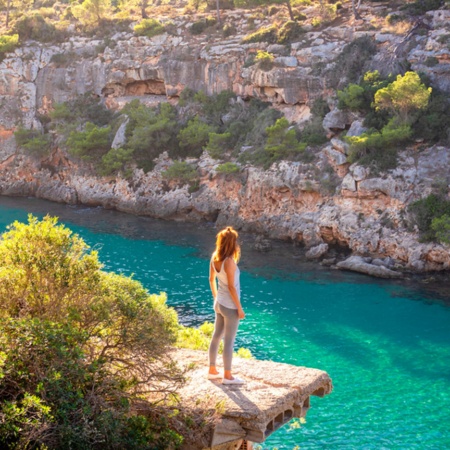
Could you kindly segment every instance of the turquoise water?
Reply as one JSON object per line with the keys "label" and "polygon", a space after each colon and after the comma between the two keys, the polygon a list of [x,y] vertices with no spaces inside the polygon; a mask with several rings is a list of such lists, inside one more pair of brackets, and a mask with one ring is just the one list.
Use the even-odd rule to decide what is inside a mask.
{"label": "turquoise water", "polygon": [[[247,317],[241,324],[238,335],[238,345],[248,347],[259,358],[319,368],[327,371],[333,379],[334,389],[332,394],[322,399],[313,397],[311,409],[301,427],[287,426],[275,433],[261,447],[265,449],[336,449],[450,449],[450,308],[446,291],[417,283],[382,282],[361,276],[322,269],[302,263],[291,246],[281,245],[268,255],[251,251],[252,236],[243,236],[242,278],[243,302]],[[181,322],[194,326],[213,317],[207,276],[208,256],[213,247],[215,230],[208,224],[203,226],[161,222],[93,208],[74,208],[28,199],[4,199],[0,200],[0,231],[15,219],[26,220],[27,211],[41,216],[47,212],[58,217],[98,250],[105,269],[133,275],[152,292],[167,291],[169,304],[177,309]]]}

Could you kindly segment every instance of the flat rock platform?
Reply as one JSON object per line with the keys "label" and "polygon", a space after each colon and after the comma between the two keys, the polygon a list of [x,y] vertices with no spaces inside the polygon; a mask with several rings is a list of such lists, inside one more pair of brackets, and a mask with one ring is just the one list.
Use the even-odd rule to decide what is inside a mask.
{"label": "flat rock platform", "polygon": [[262,443],[273,432],[292,419],[305,416],[310,406],[310,395],[322,397],[332,392],[332,381],[328,374],[321,370],[295,366],[287,364],[251,359],[233,358],[233,374],[248,381],[245,385],[223,385],[221,380],[207,380],[207,352],[184,349],[175,349],[172,356],[182,366],[191,368],[187,375],[187,382],[178,392],[183,405],[195,407],[201,399],[211,399],[219,405],[218,412],[219,416],[212,433],[210,446],[204,448],[218,450],[248,448],[245,443]]}

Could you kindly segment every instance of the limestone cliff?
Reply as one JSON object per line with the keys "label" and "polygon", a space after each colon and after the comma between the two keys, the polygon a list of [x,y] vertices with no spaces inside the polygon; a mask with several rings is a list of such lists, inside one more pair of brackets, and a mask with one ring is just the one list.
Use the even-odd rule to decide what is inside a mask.
{"label": "limestone cliff", "polygon": [[[45,46],[31,41],[6,57],[0,65],[0,94],[1,104],[0,127],[0,191],[2,195],[30,195],[60,202],[99,205],[128,212],[175,220],[214,221],[219,225],[230,224],[273,237],[301,242],[313,249],[311,258],[326,256],[327,245],[341,245],[362,256],[374,258],[382,265],[421,271],[449,269],[450,260],[448,248],[441,245],[419,243],[417,230],[407,230],[404,218],[405,208],[411,202],[430,192],[437,179],[447,179],[450,148],[436,145],[418,153],[414,148],[403,150],[398,168],[382,174],[374,174],[364,167],[347,163],[347,146],[336,137],[321,150],[314,164],[283,162],[275,164],[267,171],[248,166],[238,175],[221,175],[216,173],[217,163],[205,154],[193,162],[201,175],[199,191],[190,192],[187,186],[167,185],[160,172],[172,162],[162,154],[153,171],[146,173],[136,169],[129,179],[96,177],[57,148],[48,159],[38,161],[24,155],[15,146],[13,132],[19,122],[37,129],[42,126],[38,118],[49,111],[54,104],[87,92],[94,93],[116,110],[135,97],[148,104],[175,100],[186,86],[213,94],[229,88],[244,99],[255,97],[268,101],[284,112],[289,119],[300,123],[309,117],[312,101],[319,97],[332,97],[335,89],[346,82],[333,74],[333,65],[346,44],[365,34],[373,37],[379,49],[374,64],[382,70],[389,70],[400,52],[414,70],[425,71],[436,85],[450,94],[450,49],[438,38],[445,34],[450,18],[449,10],[429,11],[426,16],[427,34],[393,34],[371,31],[366,25],[373,17],[386,12],[386,5],[372,8],[363,21],[342,21],[321,31],[306,27],[306,33],[290,46],[240,43],[247,30],[246,11],[230,11],[223,18],[237,26],[237,35],[230,38],[211,36],[188,36],[189,20],[182,16],[174,19],[175,33],[148,38],[134,36],[130,33],[116,33],[108,43],[74,36],[65,44]],[[358,125],[358,118],[345,116],[335,109],[323,121],[330,135]],[[247,66],[246,61],[257,49],[267,50],[275,56],[273,69],[263,70],[256,65]],[[430,56],[438,62],[432,66],[425,64]],[[323,170],[328,164],[334,169],[332,174]],[[264,18],[257,25],[264,25]]]}

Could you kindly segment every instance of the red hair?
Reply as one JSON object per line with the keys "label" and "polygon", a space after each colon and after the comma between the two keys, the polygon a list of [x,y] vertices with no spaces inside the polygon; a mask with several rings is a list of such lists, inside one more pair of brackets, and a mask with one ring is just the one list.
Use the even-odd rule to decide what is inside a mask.
{"label": "red hair", "polygon": [[240,247],[237,241],[238,237],[238,232],[231,227],[227,227],[221,231],[217,235],[216,244],[216,248],[213,254],[214,261],[222,261],[231,256],[236,263],[239,261],[240,255]]}

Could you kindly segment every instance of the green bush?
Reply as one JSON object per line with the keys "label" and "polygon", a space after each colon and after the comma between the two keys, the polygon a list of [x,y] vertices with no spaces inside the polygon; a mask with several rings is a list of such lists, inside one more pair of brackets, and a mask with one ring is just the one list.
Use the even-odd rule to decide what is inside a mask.
{"label": "green bush", "polygon": [[347,137],[346,140],[350,145],[349,162],[353,163],[357,161],[361,164],[366,165],[374,165],[376,169],[384,170],[396,167],[397,159],[397,148],[399,144],[407,142],[413,133],[409,124],[400,123],[392,118],[387,125],[383,127],[382,131],[372,130],[364,133],[360,136]]}
{"label": "green bush", "polygon": [[87,122],[84,131],[73,131],[70,133],[66,143],[69,153],[73,156],[79,157],[88,161],[92,161],[99,160],[110,149],[111,137],[111,127],[99,127],[90,122]]}
{"label": "green bush", "polygon": [[275,124],[266,129],[267,139],[265,150],[268,155],[268,159],[265,165],[268,166],[273,162],[278,160],[295,156],[304,151],[307,144],[301,143],[297,140],[295,128],[289,126],[289,121],[284,117],[277,120]]}
{"label": "green bush", "polygon": [[145,36],[151,38],[158,35],[165,33],[165,28],[159,20],[150,18],[151,19],[143,19],[139,24],[135,25],[134,30],[135,34],[139,36]]}
{"label": "green bush", "polygon": [[193,166],[189,164],[184,161],[175,161],[166,171],[162,172],[162,177],[170,181],[176,181],[183,184],[195,182],[198,178],[198,174],[196,170]]}
{"label": "green bush", "polygon": [[426,197],[410,204],[408,208],[410,219],[410,224],[417,226],[421,234],[421,239],[424,241],[431,241],[440,240],[443,242],[447,242],[445,241],[448,231],[448,217],[450,214],[450,201],[441,194],[431,194]]}
{"label": "green bush", "polygon": [[31,39],[44,43],[61,41],[65,39],[66,35],[55,27],[53,24],[39,14],[35,14],[30,16],[24,16],[15,23],[14,30],[19,36],[20,41]]}
{"label": "green bush", "polygon": [[440,7],[444,5],[444,0],[416,0],[415,2],[404,5],[401,9],[406,11],[413,15],[422,15],[431,10],[436,10],[440,8]]}
{"label": "green bush", "polygon": [[280,44],[286,44],[298,41],[298,40],[304,36],[305,30],[295,21],[287,21],[282,25],[278,31],[277,36],[277,42]]}
{"label": "green bush", "polygon": [[323,144],[328,141],[325,131],[322,124],[322,118],[316,117],[309,121],[302,129],[300,134],[302,142],[309,146],[318,146]]}
{"label": "green bush", "polygon": [[190,28],[190,33],[194,35],[198,35],[202,33],[207,29],[217,24],[217,20],[211,17],[206,18],[193,23]]}
{"label": "green bush", "polygon": [[176,119],[177,115],[176,109],[168,103],[161,103],[158,109],[150,108],[143,105],[137,100],[129,103],[121,112],[130,118],[126,129],[127,142],[126,147],[133,150],[134,157],[138,166],[146,171],[150,170],[153,166],[153,160],[166,150],[172,156],[176,156],[180,153],[177,138],[177,131],[179,127]]}
{"label": "green bush", "polygon": [[274,60],[274,56],[271,54],[267,52],[262,50],[258,50],[254,60],[258,65],[259,68],[265,71],[268,71],[272,69]]}
{"label": "green bush", "polygon": [[14,132],[16,143],[28,153],[34,156],[40,157],[46,155],[50,152],[51,146],[51,137],[47,134],[42,134],[41,132],[34,130],[30,130],[20,127]]}
{"label": "green bush", "polygon": [[275,25],[271,25],[271,26],[259,29],[253,33],[246,35],[242,40],[242,44],[251,43],[256,43],[263,42],[272,43],[276,43],[278,38],[278,30]]}
{"label": "green bush", "polygon": [[5,57],[6,53],[13,52],[19,44],[19,37],[18,33],[13,35],[1,35],[0,38],[0,61]]}
{"label": "green bush", "polygon": [[[0,240],[0,349],[0,444],[2,448],[42,448],[105,449],[123,448],[148,449],[178,448],[182,438],[171,430],[160,409],[144,395],[150,392],[160,392],[162,397],[170,395],[183,378],[167,356],[168,347],[176,342],[178,328],[176,313],[165,305],[165,295],[151,295],[136,281],[124,276],[103,272],[96,252],[90,250],[83,240],[49,216],[41,221],[30,216],[28,224],[14,222]],[[141,416],[132,411],[132,404],[138,403]]]}
{"label": "green bush", "polygon": [[450,215],[444,214],[443,216],[433,219],[431,223],[431,229],[435,234],[437,240],[442,243],[446,244],[450,244]]}
{"label": "green bush", "polygon": [[102,156],[101,165],[99,171],[100,174],[106,176],[110,175],[114,173],[123,172],[125,176],[129,176],[129,172],[125,170],[126,166],[133,161],[133,149],[111,148],[106,154]]}
{"label": "green bush", "polygon": [[227,163],[220,164],[217,168],[217,173],[225,175],[229,175],[239,173],[240,169],[240,168],[237,164],[230,162],[225,162]]}
{"label": "green bush", "polygon": [[217,159],[221,159],[226,151],[228,150],[230,144],[231,138],[231,132],[225,133],[209,133],[209,140],[207,145],[205,149],[212,158]]}
{"label": "green bush", "polygon": [[195,116],[195,118],[189,121],[186,127],[181,130],[178,135],[180,148],[184,149],[184,155],[186,155],[197,157],[201,155],[203,148],[208,142],[210,133],[214,132],[213,127],[200,120],[198,116]]}
{"label": "green bush", "polygon": [[222,29],[223,36],[226,38],[234,35],[238,32],[237,31],[234,25],[230,24],[225,24]]}

